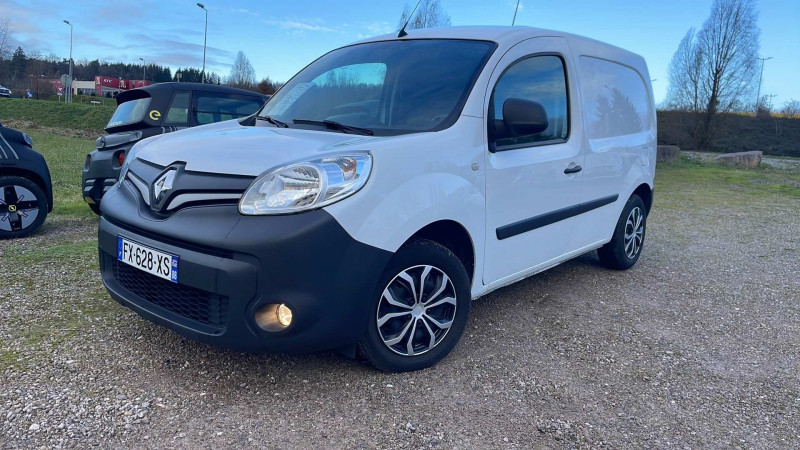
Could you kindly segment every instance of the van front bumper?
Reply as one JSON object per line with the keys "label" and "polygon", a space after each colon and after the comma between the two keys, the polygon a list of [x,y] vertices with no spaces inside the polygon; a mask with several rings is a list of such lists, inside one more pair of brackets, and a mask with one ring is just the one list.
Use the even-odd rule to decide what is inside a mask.
{"label": "van front bumper", "polygon": [[[251,352],[290,353],[349,348],[362,336],[379,278],[392,253],[356,241],[324,210],[284,216],[253,217],[240,215],[235,205],[186,208],[167,220],[155,221],[142,218],[135,207],[126,209],[124,197],[113,190],[108,194],[115,202],[105,202],[99,226],[99,257],[103,281],[113,299],[144,317],[191,339],[221,347]],[[117,236],[180,257],[178,284],[164,280],[117,261]],[[279,331],[264,331],[255,321],[255,312],[265,304],[285,304],[293,311],[293,320],[287,328]]]}

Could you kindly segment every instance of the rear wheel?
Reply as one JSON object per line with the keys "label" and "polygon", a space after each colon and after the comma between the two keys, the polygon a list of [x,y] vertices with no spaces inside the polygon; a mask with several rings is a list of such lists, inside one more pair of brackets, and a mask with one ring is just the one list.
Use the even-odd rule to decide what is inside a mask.
{"label": "rear wheel", "polygon": [[39,186],[27,179],[13,176],[0,177],[0,239],[25,237],[35,232],[43,224],[48,212],[48,202],[45,194]]}
{"label": "rear wheel", "polygon": [[384,371],[399,372],[419,370],[432,366],[450,353],[462,335],[467,321],[471,299],[469,281],[466,271],[460,261],[451,251],[437,243],[427,240],[416,240],[404,246],[395,254],[383,274],[373,301],[366,332],[359,344],[360,353],[375,367]]}
{"label": "rear wheel", "polygon": [[641,198],[634,194],[627,202],[618,221],[611,241],[598,250],[598,255],[601,263],[608,268],[619,270],[625,270],[631,267],[638,261],[643,247],[646,229],[646,215],[647,211]]}

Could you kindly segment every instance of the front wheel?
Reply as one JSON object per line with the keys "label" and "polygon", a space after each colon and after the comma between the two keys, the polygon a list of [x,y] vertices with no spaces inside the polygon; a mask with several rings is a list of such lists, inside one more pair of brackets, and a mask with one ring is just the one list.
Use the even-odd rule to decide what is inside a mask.
{"label": "front wheel", "polygon": [[626,204],[619,218],[611,241],[598,250],[598,254],[601,264],[608,268],[619,270],[626,270],[633,266],[639,259],[644,243],[646,228],[647,211],[643,201],[638,195],[633,194]]}
{"label": "front wheel", "polygon": [[366,331],[358,345],[361,355],[378,369],[391,372],[402,372],[418,370],[432,366],[449,354],[460,338],[466,326],[471,301],[469,279],[462,263],[451,251],[437,243],[427,240],[415,240],[401,248],[390,261],[381,278],[372,306]]}
{"label": "front wheel", "polygon": [[48,212],[48,202],[44,191],[32,181],[25,178],[13,176],[0,177],[0,239],[17,238],[28,236],[36,231],[43,224]]}

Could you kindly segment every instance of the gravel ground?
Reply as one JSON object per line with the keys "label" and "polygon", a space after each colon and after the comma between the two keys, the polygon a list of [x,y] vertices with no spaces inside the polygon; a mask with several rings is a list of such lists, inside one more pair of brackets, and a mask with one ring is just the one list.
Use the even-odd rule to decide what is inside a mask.
{"label": "gravel ground", "polygon": [[25,240],[0,242],[0,447],[204,448],[237,447],[300,448],[476,448],[699,447],[787,448],[800,446],[800,200],[784,197],[739,197],[733,194],[707,199],[687,186],[681,192],[658,191],[642,258],[630,272],[613,272],[601,268],[592,253],[475,301],[467,331],[455,351],[434,369],[403,375],[385,374],[335,354],[264,356],[234,353],[191,342],[146,321],[110,300],[97,278],[94,246],[95,220],[52,217],[40,234]]}

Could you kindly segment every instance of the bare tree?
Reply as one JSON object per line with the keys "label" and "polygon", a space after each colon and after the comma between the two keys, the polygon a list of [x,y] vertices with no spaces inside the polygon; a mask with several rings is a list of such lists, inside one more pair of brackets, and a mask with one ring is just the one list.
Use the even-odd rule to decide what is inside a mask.
{"label": "bare tree", "polygon": [[[450,16],[444,11],[439,0],[421,0],[413,17],[408,23],[407,30],[451,26]],[[408,19],[412,11],[408,3],[406,3],[402,12],[397,29],[401,29]]]}
{"label": "bare tree", "polygon": [[672,59],[669,69],[670,84],[668,91],[668,104],[675,108],[695,112],[693,135],[697,148],[709,148],[714,136],[715,117],[718,112],[728,112],[742,107],[742,99],[753,92],[757,72],[757,61],[760,45],[760,30],[757,24],[758,15],[755,0],[714,0],[710,15],[699,32],[690,31],[685,35]]}
{"label": "bare tree", "polygon": [[14,38],[14,29],[9,18],[0,18],[0,60],[8,59],[11,57]]}
{"label": "bare tree", "polygon": [[787,118],[794,118],[800,115],[800,101],[792,99],[786,102],[785,102],[783,107],[780,112]]}
{"label": "bare tree", "polygon": [[680,42],[678,49],[673,57],[668,70],[669,76],[669,89],[667,103],[671,109],[690,111],[699,111],[701,107],[701,85],[700,81],[703,64],[702,50],[696,44],[696,30],[692,27]]}
{"label": "bare tree", "polygon": [[227,85],[241,88],[254,90],[257,86],[257,82],[255,74],[255,70],[243,51],[239,51],[226,82]]}

